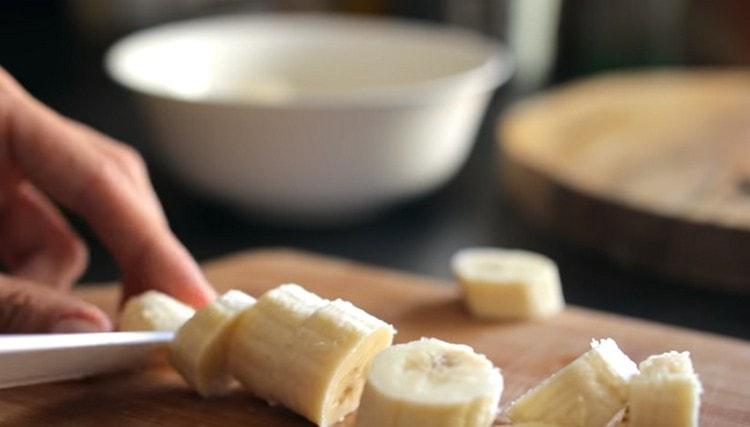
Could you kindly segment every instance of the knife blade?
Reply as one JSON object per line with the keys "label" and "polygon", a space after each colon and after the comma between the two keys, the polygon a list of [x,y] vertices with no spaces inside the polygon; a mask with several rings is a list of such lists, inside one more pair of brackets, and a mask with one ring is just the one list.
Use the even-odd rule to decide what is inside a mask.
{"label": "knife blade", "polygon": [[0,335],[0,389],[35,384],[82,378],[99,374],[135,367],[146,362],[154,351],[171,341],[175,332],[160,332],[108,332],[104,333]]}

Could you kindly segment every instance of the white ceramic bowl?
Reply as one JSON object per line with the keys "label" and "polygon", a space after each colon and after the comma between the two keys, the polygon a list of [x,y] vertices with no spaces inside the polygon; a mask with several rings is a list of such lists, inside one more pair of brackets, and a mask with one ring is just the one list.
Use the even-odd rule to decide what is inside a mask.
{"label": "white ceramic bowl", "polygon": [[217,17],[161,26],[134,34],[116,43],[106,55],[106,68],[112,78],[135,93],[154,132],[156,147],[167,163],[183,180],[200,190],[277,221],[327,224],[354,220],[408,198],[429,192],[449,180],[465,161],[493,90],[510,76],[510,58],[498,43],[464,30],[402,21],[305,14],[301,15],[249,15]]}

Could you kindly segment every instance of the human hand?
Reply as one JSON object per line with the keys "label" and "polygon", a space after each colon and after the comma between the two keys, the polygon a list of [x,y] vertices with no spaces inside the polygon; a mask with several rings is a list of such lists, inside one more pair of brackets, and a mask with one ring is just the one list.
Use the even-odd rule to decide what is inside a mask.
{"label": "human hand", "polygon": [[112,330],[112,322],[101,310],[70,295],[68,291],[86,268],[88,250],[57,208],[55,202],[81,216],[93,230],[113,256],[122,273],[123,299],[150,289],[158,289],[198,308],[213,298],[214,292],[187,251],[172,233],[150,182],[144,162],[137,151],[94,130],[57,114],[26,93],[4,69],[0,66],[0,259],[9,274],[0,274],[0,332],[79,332]]}

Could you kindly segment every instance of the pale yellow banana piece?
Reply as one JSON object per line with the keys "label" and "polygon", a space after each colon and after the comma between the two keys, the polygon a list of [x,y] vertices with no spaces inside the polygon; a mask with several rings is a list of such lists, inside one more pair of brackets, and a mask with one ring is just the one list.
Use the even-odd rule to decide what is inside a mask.
{"label": "pale yellow banana piece", "polygon": [[525,251],[494,248],[469,248],[457,252],[452,259],[452,268],[462,288],[465,303],[470,312],[477,317],[491,319],[520,319],[546,317],[556,314],[564,308],[564,302],[558,268],[554,261],[540,254]]}
{"label": "pale yellow banana piece", "polygon": [[163,293],[152,290],[130,298],[125,305],[119,319],[119,330],[124,331],[175,331],[195,313],[194,309]]}
{"label": "pale yellow banana piece", "polygon": [[255,303],[255,299],[249,295],[237,290],[230,290],[200,310],[178,330],[170,346],[170,361],[175,368],[190,385],[200,394],[205,397],[222,395],[230,390],[233,381],[226,368],[226,357],[233,328],[240,313],[252,307]]}
{"label": "pale yellow banana piece", "polygon": [[639,373],[635,363],[624,354],[612,339],[604,339],[600,341],[593,340],[591,349],[513,402],[506,411],[508,418],[515,423],[535,421],[555,424],[568,427],[602,427],[612,420],[616,414],[625,407],[628,390],[628,384],[632,376]]}
{"label": "pale yellow banana piece", "polygon": [[356,427],[490,427],[495,420],[503,387],[503,376],[484,355],[478,354],[469,346],[449,343],[433,338],[416,341],[390,347],[377,355],[370,371],[357,415]]}
{"label": "pale yellow banana piece", "polygon": [[702,392],[702,386],[693,368],[689,353],[671,352],[652,356],[640,363],[640,373],[632,378],[629,386],[628,409],[625,425],[636,427],[687,427],[698,426],[699,418],[700,396]]}
{"label": "pale yellow banana piece", "polygon": [[285,284],[262,295],[253,308],[241,314],[231,341],[229,356],[230,371],[242,384],[256,395],[272,403],[280,403],[300,414],[319,426],[329,426],[341,420],[358,406],[366,375],[374,356],[390,345],[395,332],[393,327],[347,302],[339,300],[331,301],[323,299],[294,284]]}

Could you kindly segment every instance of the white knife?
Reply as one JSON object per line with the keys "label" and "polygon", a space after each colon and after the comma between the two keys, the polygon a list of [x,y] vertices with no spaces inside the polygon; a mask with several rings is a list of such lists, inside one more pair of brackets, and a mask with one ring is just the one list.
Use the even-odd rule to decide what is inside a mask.
{"label": "white knife", "polygon": [[146,362],[151,354],[157,349],[172,340],[174,332],[111,332],[103,333],[51,334],[13,335],[0,335],[0,389],[4,388],[82,378],[97,374],[130,368]]}

